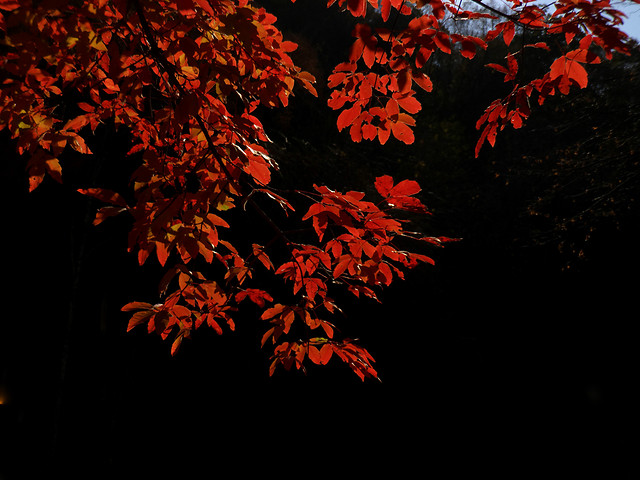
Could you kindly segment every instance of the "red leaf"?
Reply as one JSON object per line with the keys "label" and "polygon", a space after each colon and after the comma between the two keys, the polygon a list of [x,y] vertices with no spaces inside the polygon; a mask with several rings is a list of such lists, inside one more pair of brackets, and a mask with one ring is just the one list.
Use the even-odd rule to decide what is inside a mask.
{"label": "red leaf", "polygon": [[386,22],[389,18],[391,7],[391,0],[381,0],[380,5],[382,19]]}
{"label": "red leaf", "polygon": [[394,184],[392,176],[387,175],[376,178],[374,185],[379,194],[383,197],[388,197],[389,193],[393,187]]}
{"label": "red leaf", "polygon": [[166,243],[162,242],[155,242],[156,248],[156,252],[157,258],[160,264],[163,266],[165,265],[169,255],[169,249]]}
{"label": "red leaf", "polygon": [[410,196],[419,193],[421,189],[417,181],[409,180],[404,180],[399,183],[393,187],[389,193],[390,196]]}
{"label": "red leaf", "polygon": [[329,361],[333,353],[333,349],[331,345],[330,344],[326,344],[324,345],[323,345],[320,351],[320,362],[322,365],[326,365]]}
{"label": "red leaf", "polygon": [[67,142],[72,148],[80,153],[85,154],[92,154],[92,152],[86,144],[84,139],[79,135],[71,133],[66,135],[71,139]]}
{"label": "red leaf", "polygon": [[442,52],[449,54],[451,53],[451,45],[449,36],[445,33],[440,31],[435,34],[433,38],[435,43]]}
{"label": "red leaf", "polygon": [[391,133],[390,126],[390,122],[386,121],[385,122],[381,124],[378,128],[378,137],[381,144],[382,146],[386,143],[389,138]]}
{"label": "red leaf", "polygon": [[[555,60],[550,69],[550,75],[552,80],[562,77],[566,77],[567,79],[574,80],[581,88],[585,88],[588,83],[588,75],[585,69],[578,62],[571,60],[564,56]],[[561,86],[559,87],[561,92],[566,94],[569,91]]]}
{"label": "red leaf", "polygon": [[546,42],[538,42],[537,43],[524,45],[526,46],[524,47],[539,48],[543,49],[549,51],[550,51],[550,49]]}
{"label": "red leaf", "polygon": [[337,278],[344,273],[347,268],[353,261],[352,257],[349,255],[345,255],[341,256],[338,263],[335,268],[333,272],[333,278]]}
{"label": "red leaf", "polygon": [[408,145],[414,143],[415,139],[413,132],[409,127],[410,126],[400,122],[392,123],[392,132],[395,138],[399,140]]}
{"label": "red leaf", "polygon": [[104,202],[123,207],[127,207],[126,201],[124,199],[121,195],[117,193],[107,189],[95,188],[91,188],[87,189],[78,189],[77,191],[82,194],[95,198]]}
{"label": "red leaf", "polygon": [[372,68],[375,63],[376,55],[376,47],[375,42],[371,44],[367,43],[365,45],[362,57],[365,63],[368,68]]}
{"label": "red leaf", "polygon": [[174,306],[171,312],[174,317],[178,318],[183,321],[189,320],[191,316],[192,312],[186,307],[182,305],[174,305]]}
{"label": "red leaf", "polygon": [[397,103],[398,101],[399,106],[409,113],[414,114],[418,113],[421,109],[421,105],[419,101],[414,97],[409,95],[402,97],[396,97]]}
{"label": "red leaf", "polygon": [[185,334],[184,331],[183,331],[178,334],[178,335],[172,344],[171,351],[171,355],[174,356],[177,352],[182,342],[183,338],[185,338]]}
{"label": "red leaf", "polygon": [[346,127],[352,124],[355,120],[361,113],[361,107],[355,103],[352,107],[342,111],[337,120],[337,128],[341,131]]}
{"label": "red leaf", "polygon": [[433,84],[430,78],[425,74],[421,72],[413,72],[412,78],[414,82],[418,84],[424,91],[431,92],[433,89]]}
{"label": "red leaf", "polygon": [[270,183],[271,178],[271,174],[269,166],[265,160],[259,157],[250,156],[248,165],[245,167],[245,171],[251,175],[258,183],[262,185],[266,185]]}
{"label": "red leaf", "polygon": [[214,330],[218,335],[222,335],[223,331],[219,324],[215,321],[215,315],[209,312],[206,316],[206,320],[208,325],[212,328],[214,329]]}
{"label": "red leaf", "polygon": [[461,55],[466,58],[471,59],[475,57],[477,48],[476,44],[472,41],[464,38],[461,42]]}
{"label": "red leaf", "polygon": [[106,206],[108,207],[103,207],[99,209],[96,213],[96,217],[92,223],[94,226],[102,223],[105,219],[110,217],[115,216],[127,210],[126,208],[120,208],[112,206]]}
{"label": "red leaf", "polygon": [[114,81],[110,78],[105,78],[103,81],[103,87],[106,93],[112,94],[120,91],[120,89],[118,85],[114,83]]}
{"label": "red leaf", "polygon": [[357,143],[361,141],[362,139],[362,115],[361,115],[359,116],[358,116],[355,122],[351,125],[350,130],[350,135],[353,142]]}
{"label": "red leaf", "polygon": [[252,244],[253,254],[268,270],[276,270],[268,255],[264,252],[263,247],[257,244]]}
{"label": "red leaf", "polygon": [[364,18],[366,11],[367,0],[347,0],[347,7],[348,9],[354,17],[362,16]]}
{"label": "red leaf", "polygon": [[215,16],[215,13],[207,0],[195,0],[196,3],[206,12],[211,16]]}
{"label": "red leaf", "polygon": [[89,117],[85,115],[80,115],[68,121],[63,128],[63,130],[68,130],[77,131],[89,123]]}
{"label": "red leaf", "polygon": [[276,304],[275,306],[268,309],[263,312],[260,318],[263,320],[267,320],[275,317],[285,310],[287,307],[284,305],[280,304]]}
{"label": "red leaf", "polygon": [[326,342],[319,350],[315,345],[310,345],[309,348],[308,356],[311,361],[319,365],[326,365],[329,361],[333,353],[333,349],[331,345]]}
{"label": "red leaf", "polygon": [[[350,62],[357,62],[362,56],[364,52],[365,44],[361,38],[357,38],[352,45],[350,52],[349,57]],[[332,81],[333,82],[337,81],[337,79],[343,77],[341,76],[339,77],[334,77]]]}
{"label": "red leaf", "polygon": [[485,66],[496,70],[501,73],[505,74],[509,74],[509,70],[503,66],[498,64],[493,63],[489,63],[485,65]]}
{"label": "red leaf", "polygon": [[273,298],[266,292],[262,290],[250,288],[243,291],[238,292],[235,296],[236,301],[239,302],[243,301],[244,299],[248,299],[257,305],[262,308],[265,306],[265,302],[272,302]]}
{"label": "red leaf", "polygon": [[125,305],[121,308],[121,311],[126,311],[139,310],[143,309],[145,310],[149,310],[153,308],[153,305],[149,303],[145,302],[140,302],[134,301],[136,302],[131,302]]}
{"label": "red leaf", "polygon": [[393,121],[397,121],[398,116],[400,112],[399,111],[399,106],[397,100],[393,98],[390,98],[387,102],[385,107],[388,117],[392,119]]}
{"label": "red leaf", "polygon": [[310,344],[308,354],[309,360],[316,364],[320,364],[321,363],[321,359],[320,350],[316,347]]}
{"label": "red leaf", "polygon": [[513,39],[515,34],[515,26],[513,22],[509,21],[510,22],[505,22],[502,30],[503,38],[504,41],[506,46],[509,46]]}
{"label": "red leaf", "polygon": [[378,130],[376,126],[369,124],[367,124],[362,126],[362,135],[365,140],[373,140],[376,138]]}
{"label": "red leaf", "polygon": [[140,311],[135,313],[131,318],[128,323],[127,328],[127,332],[131,331],[134,327],[140,324],[144,323],[152,318],[155,314],[155,312],[149,310]]}

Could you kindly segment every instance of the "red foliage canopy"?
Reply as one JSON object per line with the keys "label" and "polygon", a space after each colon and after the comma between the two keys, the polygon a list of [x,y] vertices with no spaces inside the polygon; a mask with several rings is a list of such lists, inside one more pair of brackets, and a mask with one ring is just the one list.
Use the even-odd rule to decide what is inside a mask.
{"label": "red foliage canopy", "polygon": [[[301,220],[310,223],[318,242],[293,242],[260,205],[273,200],[290,216],[296,213],[289,199],[270,185],[272,172],[279,168],[266,149],[269,139],[255,114],[257,106],[286,107],[294,89],[301,87],[316,96],[315,78],[295,65],[289,55],[298,45],[284,39],[271,14],[247,0],[136,0],[22,1],[0,0],[0,129],[8,129],[19,153],[26,158],[30,192],[48,176],[62,182],[61,158],[68,147],[82,154],[92,155],[86,140],[100,125],[110,123],[128,130],[133,140],[128,156],[142,151],[142,163],[131,176],[132,197],[98,187],[78,190],[107,204],[98,210],[94,225],[120,213],[132,216],[134,223],[129,235],[129,248],[143,265],[151,256],[168,269],[160,283],[160,303],[132,302],[122,308],[133,313],[127,329],[143,324],[163,338],[172,337],[172,353],[197,329],[206,324],[220,334],[224,327],[234,330],[234,313],[247,301],[258,307],[268,327],[261,343],[273,345],[271,372],[279,365],[303,369],[306,361],[324,366],[333,356],[347,363],[358,376],[378,378],[370,353],[350,338],[342,338],[330,318],[340,309],[330,294],[336,286],[377,300],[377,291],[420,263],[434,263],[430,257],[400,249],[398,239],[407,238],[438,247],[453,239],[442,237],[427,237],[405,230],[393,212],[429,213],[416,196],[421,190],[416,181],[379,177],[374,185],[381,198],[376,204],[359,191],[338,192],[323,186],[295,193],[310,203]],[[354,41],[348,60],[336,66],[328,80],[331,109],[340,110],[336,126],[348,130],[353,141],[368,140],[414,142],[414,115],[421,109],[414,86],[430,92],[434,87],[423,67],[435,50],[470,58],[499,36],[509,47],[517,28],[535,29],[564,39],[565,53],[553,62],[544,76],[523,83],[518,77],[518,62],[524,47],[549,49],[546,43],[528,44],[506,56],[505,65],[488,64],[514,86],[511,94],[490,104],[476,125],[481,132],[475,155],[486,140],[493,145],[498,131],[510,124],[518,129],[529,115],[532,97],[540,103],[557,91],[566,95],[572,86],[585,87],[589,78],[584,66],[627,50],[624,34],[617,29],[622,14],[611,8],[608,0],[558,0],[546,9],[528,1],[510,0],[509,10],[499,11],[476,0],[482,11],[463,11],[455,2],[435,0],[329,0],[359,18],[376,9],[389,28],[358,24],[353,31]],[[273,231],[273,240],[266,245],[255,243],[245,252],[224,237],[230,227],[228,211],[238,206],[254,208]],[[483,38],[449,32],[441,24],[449,16],[463,19],[502,18]],[[253,280],[256,269],[263,269],[290,286],[290,293],[282,300]],[[286,247],[288,258],[281,262],[272,261],[269,247],[277,241]],[[411,16],[406,28],[395,28],[397,16]],[[208,276],[214,265],[224,273],[214,279]],[[197,257],[203,258],[206,272],[196,270]]]}

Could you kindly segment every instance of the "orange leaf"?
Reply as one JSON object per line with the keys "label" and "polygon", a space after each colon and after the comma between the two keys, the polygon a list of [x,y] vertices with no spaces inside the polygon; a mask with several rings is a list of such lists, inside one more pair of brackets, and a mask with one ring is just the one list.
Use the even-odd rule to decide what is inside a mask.
{"label": "orange leaf", "polygon": [[96,217],[92,223],[94,225],[98,225],[103,222],[106,218],[117,215],[127,210],[126,208],[120,208],[113,206],[106,206],[108,207],[103,207],[99,209],[96,213]]}
{"label": "orange leaf", "polygon": [[114,82],[111,78],[104,78],[103,83],[104,89],[106,93],[116,93],[120,91],[119,86],[116,84]]}
{"label": "orange leaf", "polygon": [[76,134],[68,134],[70,140],[68,143],[72,148],[80,153],[85,154],[92,154],[92,152],[86,144],[84,139],[80,136]]}
{"label": "orange leaf", "polygon": [[266,185],[270,182],[271,178],[271,174],[268,163],[262,159],[258,157],[249,157],[249,164],[245,169],[258,183],[262,185]]}
{"label": "orange leaf", "polygon": [[310,346],[309,347],[308,356],[311,361],[316,364],[321,364],[321,359],[320,350],[316,347],[312,345]]}
{"label": "orange leaf", "polygon": [[181,344],[183,339],[185,336],[184,331],[180,332],[172,344],[171,351],[171,355],[174,356],[177,352]]}
{"label": "orange leaf", "polygon": [[153,308],[153,305],[149,303],[145,302],[139,302],[135,301],[137,302],[131,302],[125,305],[121,308],[121,311],[128,311],[144,309],[144,310],[148,310]]}
{"label": "orange leaf", "polygon": [[156,252],[157,258],[159,262],[162,266],[164,266],[167,260],[169,255],[169,251],[168,246],[163,242],[158,242],[155,242],[156,248]]}
{"label": "orange leaf", "polygon": [[134,314],[129,321],[127,328],[127,332],[131,331],[134,327],[145,322],[150,319],[155,315],[155,312],[148,310],[139,311]]}
{"label": "orange leaf", "polygon": [[262,308],[265,306],[265,302],[272,302],[273,298],[266,292],[262,290],[250,288],[243,291],[238,292],[235,296],[236,301],[239,302],[243,301],[244,299],[248,299],[257,305]]}
{"label": "orange leaf", "polygon": [[127,203],[121,195],[108,189],[94,188],[87,189],[78,189],[77,191],[82,194],[92,197],[107,203],[122,207],[127,207]]}
{"label": "orange leaf", "polygon": [[211,6],[207,0],[195,0],[196,3],[206,12],[213,17],[215,14]]}

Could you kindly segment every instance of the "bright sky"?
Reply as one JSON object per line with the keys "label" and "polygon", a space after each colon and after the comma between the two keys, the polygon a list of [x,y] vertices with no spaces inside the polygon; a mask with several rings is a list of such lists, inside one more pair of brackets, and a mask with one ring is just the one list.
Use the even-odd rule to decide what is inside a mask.
{"label": "bright sky", "polygon": [[637,41],[640,42],[640,4],[634,4],[633,2],[627,1],[618,3],[614,1],[612,3],[615,8],[624,12],[628,17],[625,21],[622,28],[623,31],[632,37]]}

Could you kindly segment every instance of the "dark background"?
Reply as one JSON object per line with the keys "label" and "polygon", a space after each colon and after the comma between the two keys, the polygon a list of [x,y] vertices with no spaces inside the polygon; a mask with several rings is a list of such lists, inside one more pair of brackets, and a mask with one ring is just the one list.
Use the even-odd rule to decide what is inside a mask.
{"label": "dark background", "polygon": [[[27,194],[23,159],[14,154],[6,132],[2,132],[5,275],[0,355],[0,479],[36,478],[36,474],[53,473],[75,478],[148,478],[173,472],[182,477],[251,472],[299,474],[365,475],[389,467],[394,477],[458,478],[469,474],[518,479],[544,473],[545,477],[637,478],[637,346],[638,198],[639,176],[638,53],[593,67],[589,87],[566,98],[548,100],[522,130],[501,132],[495,149],[485,146],[479,159],[474,159],[475,122],[487,104],[510,88],[481,64],[496,60],[482,53],[473,63],[436,55],[430,66],[436,90],[423,97],[414,146],[351,144],[347,133],[335,131],[336,114],[324,106],[329,93],[322,85],[333,65],[345,59],[351,19],[327,13],[324,6],[299,1],[294,7],[279,1],[271,4],[287,37],[301,44],[295,60],[319,78],[319,100],[299,91],[289,108],[262,113],[282,173],[273,180],[281,186],[317,184],[370,191],[377,174],[419,180],[422,199],[435,214],[415,226],[426,233],[463,238],[461,242],[433,251],[436,267],[420,267],[381,295],[383,303],[346,301],[343,327],[373,354],[382,382],[362,381],[336,360],[306,373],[280,371],[268,377],[268,351],[258,348],[265,327],[249,312],[236,320],[237,331],[218,336],[203,329],[172,358],[167,343],[141,329],[125,334],[128,317],[119,308],[133,299],[154,302],[161,269],[150,262],[141,269],[126,248],[127,219],[116,218],[96,227],[90,226],[98,204],[74,192],[77,187],[100,186],[124,190],[135,160],[123,158],[127,132],[99,131],[91,146],[94,157],[69,154],[63,166],[64,186],[47,179],[35,192]],[[262,227],[253,219],[237,225],[239,235],[260,233]]]}

